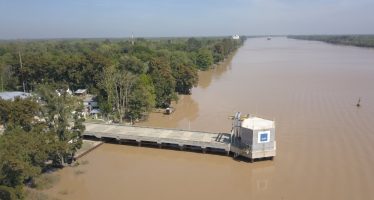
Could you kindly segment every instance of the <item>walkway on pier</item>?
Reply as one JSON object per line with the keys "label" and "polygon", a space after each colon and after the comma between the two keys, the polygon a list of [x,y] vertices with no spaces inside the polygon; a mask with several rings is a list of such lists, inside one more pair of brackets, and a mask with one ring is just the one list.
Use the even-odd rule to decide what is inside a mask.
{"label": "walkway on pier", "polygon": [[230,134],[226,133],[213,133],[196,131],[192,131],[173,129],[155,128],[131,126],[107,124],[85,123],[86,129],[82,136],[87,136],[94,137],[102,139],[114,139],[120,142],[123,141],[135,141],[139,143],[152,143],[157,144],[160,146],[174,145],[178,145],[181,149],[185,148],[200,148],[204,151],[208,149],[213,151],[217,150],[222,151],[229,153],[230,149]]}

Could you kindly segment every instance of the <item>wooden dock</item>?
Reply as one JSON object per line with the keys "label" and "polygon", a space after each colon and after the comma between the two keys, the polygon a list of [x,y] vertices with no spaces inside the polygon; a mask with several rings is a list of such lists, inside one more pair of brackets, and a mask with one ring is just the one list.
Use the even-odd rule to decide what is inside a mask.
{"label": "wooden dock", "polygon": [[103,140],[114,140],[120,143],[131,142],[135,142],[139,144],[156,145],[160,147],[177,147],[181,149],[191,149],[196,150],[200,149],[204,152],[208,151],[215,152],[223,152],[229,154],[230,150],[230,142],[231,135],[227,133],[214,133],[195,131],[173,129],[155,128],[132,126],[119,125],[107,124],[85,123],[86,129],[82,137],[94,137]]}

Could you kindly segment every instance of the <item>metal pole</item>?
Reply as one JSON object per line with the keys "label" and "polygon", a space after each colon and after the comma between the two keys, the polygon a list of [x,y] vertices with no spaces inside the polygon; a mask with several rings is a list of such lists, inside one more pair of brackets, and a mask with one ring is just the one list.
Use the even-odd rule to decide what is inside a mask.
{"label": "metal pole", "polygon": [[22,74],[22,78],[23,92],[26,92],[25,87],[25,85],[23,73],[22,71],[23,67],[21,55],[21,53],[19,50],[18,54],[19,52],[19,57],[20,67]]}

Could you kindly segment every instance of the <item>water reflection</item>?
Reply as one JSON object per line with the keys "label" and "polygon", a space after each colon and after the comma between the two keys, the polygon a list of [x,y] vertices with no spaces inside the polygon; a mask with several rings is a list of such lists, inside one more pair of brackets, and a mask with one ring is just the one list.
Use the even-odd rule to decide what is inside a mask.
{"label": "water reflection", "polygon": [[225,61],[214,67],[214,69],[207,71],[200,71],[199,74],[199,80],[198,87],[203,88],[203,89],[208,87],[211,83],[213,79],[216,80],[218,80],[223,74],[229,70],[231,70],[231,62],[234,56],[229,56]]}

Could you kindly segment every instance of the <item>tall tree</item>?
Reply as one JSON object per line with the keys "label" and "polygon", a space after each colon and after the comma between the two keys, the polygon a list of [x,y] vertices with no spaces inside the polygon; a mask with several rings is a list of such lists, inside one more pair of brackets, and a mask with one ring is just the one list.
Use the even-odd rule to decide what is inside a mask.
{"label": "tall tree", "polygon": [[165,107],[169,106],[172,99],[174,95],[175,87],[175,80],[172,74],[172,71],[170,65],[168,61],[165,57],[152,58],[149,64],[150,75],[152,79],[153,83],[155,87],[156,99],[156,105],[160,107]]}
{"label": "tall tree", "polygon": [[199,69],[203,70],[207,70],[213,63],[213,59],[212,52],[208,49],[200,49],[198,53],[197,52],[196,61],[196,65],[197,65]]}
{"label": "tall tree", "polygon": [[189,94],[192,87],[196,86],[198,82],[198,77],[197,70],[195,66],[192,61],[188,58],[187,54],[183,52],[174,52],[171,56],[170,61],[171,59],[171,66],[174,78],[175,78],[176,82],[175,91],[182,94]]}
{"label": "tall tree", "polygon": [[155,106],[155,98],[156,98],[154,86],[152,82],[152,81],[148,75],[142,74],[137,80],[135,84],[134,90],[130,96],[128,117],[130,117],[130,119],[139,119],[141,118]]}
{"label": "tall tree", "polygon": [[[112,105],[116,111],[117,117],[121,123],[122,121],[128,111],[129,107],[128,108],[130,96],[133,90],[137,79],[135,75],[130,72],[126,70],[121,70],[114,66],[109,66],[104,69],[104,72],[100,83],[101,87],[105,92],[107,96],[107,101],[106,105],[101,106],[106,109],[107,105]],[[108,109],[106,112],[110,112]]]}
{"label": "tall tree", "polygon": [[[83,106],[81,102],[76,97],[72,96],[67,93],[63,93],[62,95],[57,95],[55,91],[51,88],[47,86],[39,86],[38,92],[42,100],[45,104],[42,108],[42,112],[45,117],[46,123],[48,127],[51,132],[55,133],[58,140],[55,144],[55,150],[52,155],[52,159],[55,165],[65,165],[69,160],[73,158],[75,153],[81,146],[82,142],[81,135],[84,130],[84,126],[82,124],[83,118],[82,114]],[[74,113],[73,119],[71,114]]]}
{"label": "tall tree", "polygon": [[0,118],[1,122],[6,128],[11,129],[16,127],[20,127],[27,131],[31,130],[32,126],[36,123],[37,123],[37,118],[34,118],[39,115],[40,108],[39,104],[30,98],[25,99],[15,98],[14,101],[8,100],[4,100],[0,99]]}
{"label": "tall tree", "polygon": [[136,76],[129,72],[128,71],[120,70],[119,72],[115,74],[114,90],[115,96],[114,100],[115,102],[115,106],[120,122],[122,123],[124,117],[127,112],[128,112],[129,98],[134,88],[134,85],[136,81]]}

